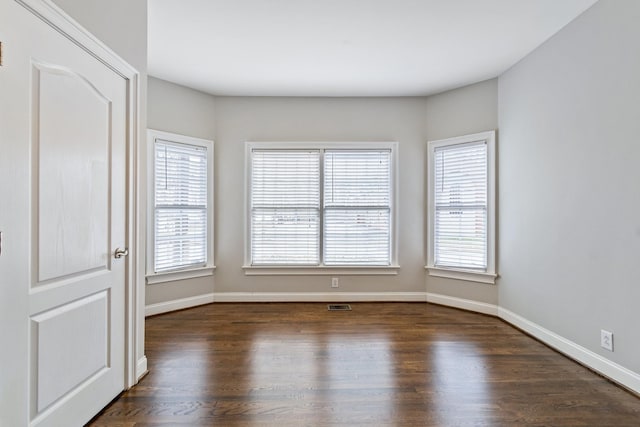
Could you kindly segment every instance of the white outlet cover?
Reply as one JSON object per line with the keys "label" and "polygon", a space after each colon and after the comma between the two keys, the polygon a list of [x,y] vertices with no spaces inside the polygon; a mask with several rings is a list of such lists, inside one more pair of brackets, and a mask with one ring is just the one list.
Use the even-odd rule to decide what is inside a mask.
{"label": "white outlet cover", "polygon": [[613,333],[609,331],[603,330],[601,330],[601,347],[605,349],[613,352]]}

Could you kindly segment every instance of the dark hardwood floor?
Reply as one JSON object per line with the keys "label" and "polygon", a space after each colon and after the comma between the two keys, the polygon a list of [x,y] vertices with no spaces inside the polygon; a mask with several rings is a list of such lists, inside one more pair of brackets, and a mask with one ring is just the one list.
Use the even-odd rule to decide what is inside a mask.
{"label": "dark hardwood floor", "polygon": [[425,303],[355,303],[350,312],[330,312],[321,303],[225,304],[218,303],[146,319],[146,350],[150,372],[137,386],[123,394],[91,422],[91,426],[339,426],[359,425],[384,426],[640,426],[640,399],[499,320],[491,317]]}

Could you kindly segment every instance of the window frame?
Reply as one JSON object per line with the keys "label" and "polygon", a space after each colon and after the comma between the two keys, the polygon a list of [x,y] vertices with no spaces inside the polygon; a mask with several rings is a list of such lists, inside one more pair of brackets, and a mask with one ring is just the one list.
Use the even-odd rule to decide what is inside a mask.
{"label": "window frame", "polygon": [[[245,194],[244,219],[245,225],[244,248],[244,263],[243,268],[245,275],[370,275],[398,275],[399,267],[397,259],[398,236],[397,223],[397,213],[398,205],[397,200],[398,146],[397,142],[308,142],[246,141],[245,146]],[[322,241],[324,237],[323,223],[324,215],[324,207],[322,202],[320,208],[320,242],[321,248],[319,265],[251,265],[251,191],[252,173],[251,154],[254,149],[263,150],[321,150],[320,179],[320,189],[322,198],[324,161],[324,150],[374,150],[386,149],[391,151],[390,216],[390,264],[383,266],[360,265],[328,266],[323,264]]]}
{"label": "window frame", "polygon": [[[427,214],[427,263],[426,268],[430,276],[447,278],[489,284],[494,284],[497,276],[496,269],[496,180],[495,145],[496,134],[495,130],[482,132],[444,139],[428,141],[428,182],[427,191],[428,195]],[[443,147],[473,143],[484,141],[487,147],[487,238],[486,250],[487,266],[485,271],[467,269],[463,268],[435,266],[435,251],[435,149]]]}
{"label": "window frame", "polygon": [[[215,270],[214,259],[214,155],[214,141],[151,129],[147,129],[147,216],[146,263],[146,284],[153,284],[213,275]],[[155,157],[155,146],[157,139],[177,144],[182,144],[206,148],[207,154],[207,235],[206,262],[203,266],[178,268],[171,270],[155,272]]]}

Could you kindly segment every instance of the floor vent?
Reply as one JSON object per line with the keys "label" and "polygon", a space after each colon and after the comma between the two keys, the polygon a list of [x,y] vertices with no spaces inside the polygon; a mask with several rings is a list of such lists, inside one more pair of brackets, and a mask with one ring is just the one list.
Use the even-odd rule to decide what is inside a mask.
{"label": "floor vent", "polygon": [[332,304],[328,305],[328,311],[351,311],[351,306],[348,304]]}

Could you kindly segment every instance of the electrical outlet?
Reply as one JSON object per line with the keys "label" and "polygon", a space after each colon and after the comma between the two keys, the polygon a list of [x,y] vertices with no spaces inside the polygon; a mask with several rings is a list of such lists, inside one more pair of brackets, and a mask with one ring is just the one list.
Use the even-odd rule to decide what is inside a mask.
{"label": "electrical outlet", "polygon": [[331,287],[334,288],[338,288],[339,286],[339,278],[334,277],[331,281]]}
{"label": "electrical outlet", "polygon": [[601,330],[601,347],[612,352],[613,352],[613,333],[609,331],[603,330]]}

